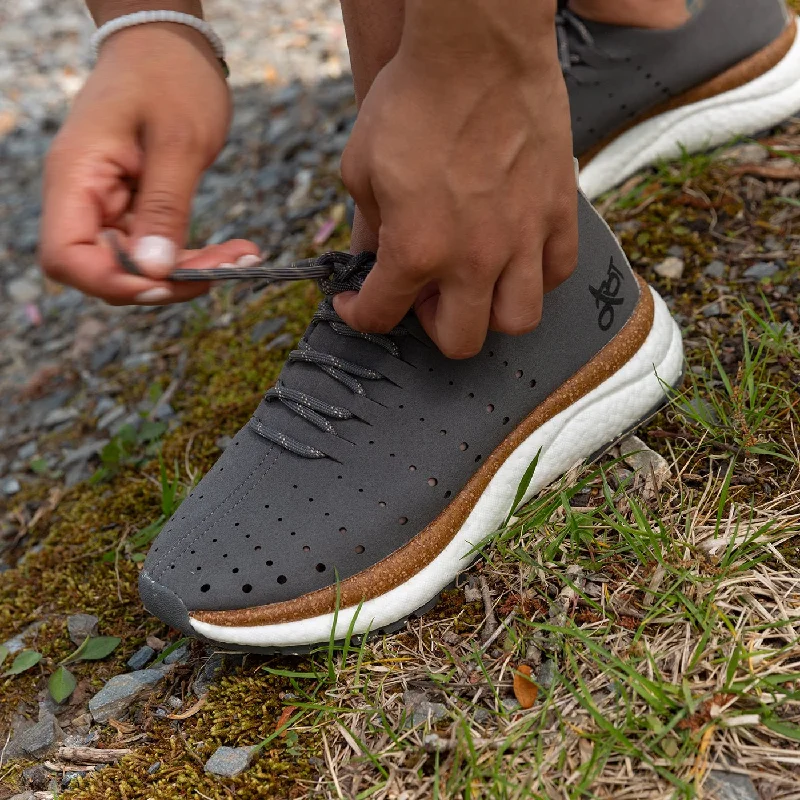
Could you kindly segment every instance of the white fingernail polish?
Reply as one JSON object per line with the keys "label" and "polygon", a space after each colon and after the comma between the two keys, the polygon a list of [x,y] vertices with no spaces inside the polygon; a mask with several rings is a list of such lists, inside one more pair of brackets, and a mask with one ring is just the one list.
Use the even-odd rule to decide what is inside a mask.
{"label": "white fingernail polish", "polygon": [[261,258],[258,255],[249,254],[241,257],[236,261],[236,265],[239,267],[245,268],[257,265],[261,262]]}
{"label": "white fingernail polish", "polygon": [[142,265],[158,268],[173,267],[175,263],[177,250],[176,245],[166,237],[160,236],[145,236],[138,241],[133,254],[134,258]]}
{"label": "white fingernail polish", "polygon": [[175,298],[173,292],[169,287],[155,287],[144,291],[135,296],[135,302],[143,305],[154,304],[158,304]]}

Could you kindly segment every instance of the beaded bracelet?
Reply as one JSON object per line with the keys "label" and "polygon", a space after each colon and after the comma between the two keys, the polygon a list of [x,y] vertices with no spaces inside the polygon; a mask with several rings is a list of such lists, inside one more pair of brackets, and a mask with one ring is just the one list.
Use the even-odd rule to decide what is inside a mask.
{"label": "beaded bracelet", "polygon": [[222,67],[226,77],[229,77],[229,69],[225,61],[225,48],[222,40],[214,30],[209,23],[193,15],[169,10],[145,10],[121,16],[111,20],[102,25],[93,35],[91,39],[91,45],[95,58],[97,58],[100,47],[109,36],[123,29],[149,23],[160,23],[164,22],[182,24],[190,27],[197,31],[207,39]]}

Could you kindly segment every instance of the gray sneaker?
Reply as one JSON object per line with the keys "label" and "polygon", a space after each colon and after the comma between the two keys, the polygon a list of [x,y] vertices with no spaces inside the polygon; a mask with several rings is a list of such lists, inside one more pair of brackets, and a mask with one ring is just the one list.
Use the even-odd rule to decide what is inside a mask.
{"label": "gray sneaker", "polygon": [[389,335],[359,334],[342,323],[331,308],[330,295],[359,287],[375,257],[332,254],[279,273],[267,268],[222,271],[213,277],[275,278],[321,276],[325,299],[277,382],[219,460],[187,498],[152,546],[139,579],[145,607],[174,628],[218,644],[251,650],[297,652],[328,639],[397,629],[410,615],[429,604],[474,559],[475,549],[505,522],[527,469],[539,457],[525,501],[582,460],[604,450],[664,404],[667,388],[680,382],[683,359],[680,333],[663,301],[632,271],[615,238],[588,202],[580,197],[580,264],[570,279],[546,296],[542,325],[520,338],[491,333],[480,355],[465,361],[447,360],[432,343],[411,314]]}
{"label": "gray sneaker", "polygon": [[620,27],[589,22],[564,9],[558,13],[557,28],[560,56],[570,96],[575,153],[582,165],[581,186],[592,199],[646,166],[690,152],[701,151],[743,135],[752,135],[778,124],[800,110],[800,47],[796,18],[789,13],[783,0],[705,0],[704,5],[685,26],[667,31]]}

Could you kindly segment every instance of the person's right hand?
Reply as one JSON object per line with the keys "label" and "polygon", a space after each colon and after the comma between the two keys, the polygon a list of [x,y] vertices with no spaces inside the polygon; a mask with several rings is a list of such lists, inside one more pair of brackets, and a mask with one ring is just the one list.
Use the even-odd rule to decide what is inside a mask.
{"label": "person's right hand", "polygon": [[[237,240],[195,251],[184,250],[193,194],[201,175],[223,147],[231,117],[230,95],[219,64],[205,38],[185,25],[154,23],[119,31],[104,42],[98,63],[76,101],[47,158],[40,243],[40,262],[47,276],[115,304],[161,304],[187,300],[208,290],[209,283],[174,283],[163,280],[176,266],[201,269],[244,259],[245,265],[259,250],[253,242]],[[117,262],[103,234],[114,229],[121,246],[135,258],[146,277],[128,274]]]}

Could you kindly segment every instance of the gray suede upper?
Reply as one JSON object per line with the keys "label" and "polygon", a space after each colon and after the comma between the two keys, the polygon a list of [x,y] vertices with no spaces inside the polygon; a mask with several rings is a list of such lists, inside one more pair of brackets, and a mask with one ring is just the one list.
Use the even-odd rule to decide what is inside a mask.
{"label": "gray suede upper", "polygon": [[[579,156],[657,105],[708,81],[767,46],[781,34],[789,21],[784,0],[705,0],[705,4],[688,23],[676,30],[653,30],[606,25],[579,19],[579,26],[571,25],[563,15],[560,23],[562,44],[566,34],[568,55],[562,51],[562,63],[570,97],[575,155]],[[582,36],[579,30],[581,22],[589,37]]]}
{"label": "gray suede upper", "polygon": [[300,442],[320,448],[329,458],[303,458],[263,438],[247,424],[165,527],[147,557],[140,585],[146,607],[177,627],[187,628],[186,610],[223,610],[287,601],[355,574],[401,547],[438,516],[486,458],[533,409],[574,374],[619,332],[639,300],[639,286],[613,236],[585,199],[580,198],[580,266],[570,279],[545,297],[543,321],[536,331],[518,338],[491,333],[481,354],[466,361],[449,361],[434,346],[411,315],[403,323],[410,335],[396,337],[399,359],[372,342],[336,334],[328,323],[313,323],[304,337],[314,348],[378,371],[384,379],[362,381],[366,394],[358,396],[315,365],[289,362],[280,378],[285,385],[354,412],[358,418],[333,421],[336,435],[320,431],[280,402],[262,402],[254,417]]}

